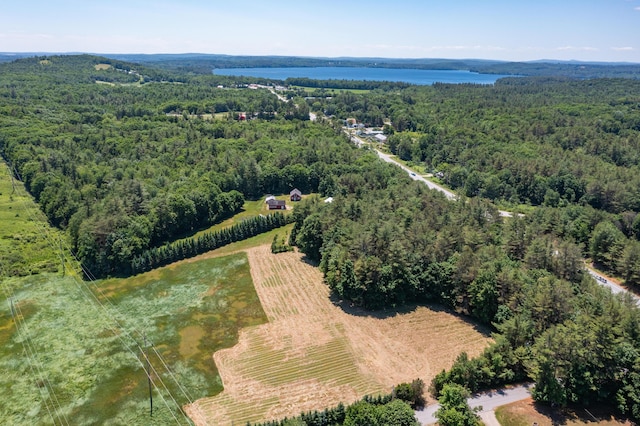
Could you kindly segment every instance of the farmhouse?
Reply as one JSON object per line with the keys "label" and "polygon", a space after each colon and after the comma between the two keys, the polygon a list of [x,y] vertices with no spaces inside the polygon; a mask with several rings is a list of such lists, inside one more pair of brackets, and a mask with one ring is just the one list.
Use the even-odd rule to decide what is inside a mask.
{"label": "farmhouse", "polygon": [[286,208],[286,204],[285,200],[284,200],[271,199],[266,202],[269,210],[285,210]]}
{"label": "farmhouse", "polygon": [[296,188],[294,188],[290,193],[290,200],[293,201],[299,201],[303,198],[302,197],[301,191]]}

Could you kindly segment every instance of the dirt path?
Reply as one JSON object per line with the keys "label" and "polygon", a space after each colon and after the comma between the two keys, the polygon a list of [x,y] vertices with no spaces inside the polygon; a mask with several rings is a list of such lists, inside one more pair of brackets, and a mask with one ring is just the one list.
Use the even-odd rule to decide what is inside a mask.
{"label": "dirt path", "polygon": [[474,357],[487,346],[490,340],[461,318],[441,310],[418,307],[407,312],[373,316],[357,310],[346,311],[332,302],[320,271],[302,260],[302,255],[297,253],[271,254],[269,245],[248,249],[252,278],[269,323],[241,331],[238,345],[213,354],[225,388],[221,394],[199,400],[187,409],[196,424],[229,425],[295,416],[304,411],[321,410],[341,402],[350,403],[370,393],[389,392],[394,385],[421,377],[427,385],[435,374],[451,365],[458,354],[464,350]]}

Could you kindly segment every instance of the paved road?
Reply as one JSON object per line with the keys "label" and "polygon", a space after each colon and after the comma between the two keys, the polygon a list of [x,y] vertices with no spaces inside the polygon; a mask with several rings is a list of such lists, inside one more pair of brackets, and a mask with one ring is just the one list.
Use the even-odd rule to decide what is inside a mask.
{"label": "paved road", "polygon": [[[479,413],[487,425],[498,424],[494,414],[492,414],[497,407],[525,399],[530,396],[530,389],[533,385],[527,384],[511,388],[480,393],[472,396],[467,401],[471,408],[482,407]],[[435,414],[439,407],[439,404],[433,404],[420,411],[416,411],[416,417],[422,425],[429,425],[437,422]]]}
{"label": "paved road", "polygon": [[[391,157],[391,156],[380,151],[376,149],[377,155],[386,162],[394,164],[398,166],[408,173],[413,180],[420,181],[426,184],[429,188],[437,190],[441,192],[448,198],[452,200],[457,200],[458,196],[454,193],[441,186],[436,183],[421,176],[415,173],[410,169]],[[364,142],[360,139],[354,136],[355,139],[359,140],[360,147]]]}
{"label": "paved road", "polygon": [[598,283],[604,286],[609,288],[614,294],[621,293],[627,293],[635,300],[637,305],[640,306],[640,297],[633,293],[620,286],[608,277],[593,269],[589,266],[585,264],[585,268],[590,275],[595,278]]}
{"label": "paved road", "polygon": [[[420,181],[427,185],[430,189],[434,189],[443,193],[449,200],[457,200],[458,196],[454,193],[438,184],[422,176],[415,173],[409,168],[404,165],[387,154],[375,149],[378,156],[385,161],[396,165],[408,173],[413,180]],[[512,217],[514,213],[506,211],[500,210],[499,211],[500,216],[505,217]],[[353,137],[360,148],[365,142],[356,136]]]}
{"label": "paved road", "polygon": [[[420,181],[426,184],[429,188],[437,190],[445,194],[446,197],[452,200],[456,200],[458,199],[457,195],[438,184],[418,175],[409,168],[393,158],[392,156],[375,149],[379,157],[385,161],[396,165],[408,173],[413,180]],[[640,297],[634,294],[629,292],[615,283],[608,277],[585,265],[586,270],[601,284],[611,289],[612,293],[628,292],[637,302],[640,307]],[[354,143],[361,147],[367,143],[360,138],[354,135],[350,135]],[[506,211],[498,210],[501,217],[512,217],[514,213]]]}

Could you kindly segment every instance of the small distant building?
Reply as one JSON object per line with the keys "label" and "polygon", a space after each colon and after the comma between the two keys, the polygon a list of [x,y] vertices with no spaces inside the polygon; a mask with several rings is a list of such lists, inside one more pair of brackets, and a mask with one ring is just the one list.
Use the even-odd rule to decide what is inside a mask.
{"label": "small distant building", "polygon": [[290,193],[290,200],[293,201],[299,201],[303,198],[302,197],[301,191],[296,188],[294,188]]}
{"label": "small distant building", "polygon": [[285,200],[283,200],[271,199],[266,202],[269,210],[285,210],[286,208],[286,204]]}
{"label": "small distant building", "polygon": [[275,200],[275,196],[271,195],[268,195],[265,200],[265,203],[267,203],[271,200]]}
{"label": "small distant building", "polygon": [[324,202],[325,203],[332,203],[334,199],[332,198],[334,197],[329,197],[325,199]]}
{"label": "small distant building", "polygon": [[387,139],[387,136],[383,134],[376,134],[374,138],[380,142],[385,143]]}

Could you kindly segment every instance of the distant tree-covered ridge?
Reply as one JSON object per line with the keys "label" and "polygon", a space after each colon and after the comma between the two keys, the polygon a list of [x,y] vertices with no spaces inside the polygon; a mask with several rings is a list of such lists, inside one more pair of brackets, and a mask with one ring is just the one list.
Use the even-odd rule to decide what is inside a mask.
{"label": "distant tree-covered ridge", "polygon": [[405,59],[399,58],[323,58],[301,57],[223,55],[207,54],[159,54],[153,55],[113,54],[107,56],[126,61],[143,63],[165,69],[194,73],[209,74],[215,68],[300,67],[357,67],[436,70],[466,70],[482,73],[530,76],[545,76],[566,77],[582,79],[595,78],[640,78],[640,65],[631,63],[601,63],[570,61],[552,61],[510,62],[493,60],[469,59],[465,60],[420,58]]}

